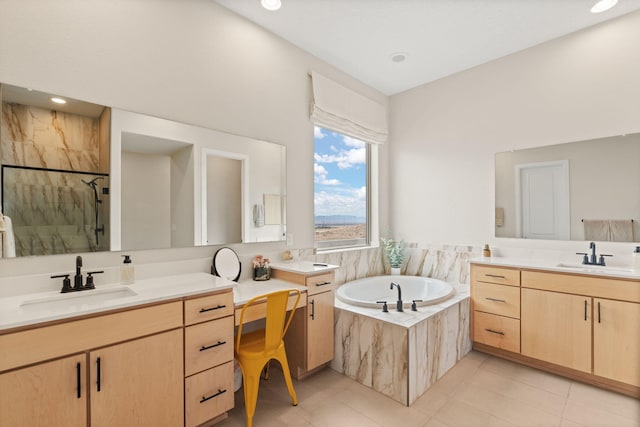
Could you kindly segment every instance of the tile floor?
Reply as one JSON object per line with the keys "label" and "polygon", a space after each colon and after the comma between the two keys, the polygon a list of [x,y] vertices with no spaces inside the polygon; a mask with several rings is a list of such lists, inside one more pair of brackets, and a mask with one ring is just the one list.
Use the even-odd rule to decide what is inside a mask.
{"label": "tile floor", "polygon": [[[272,369],[270,380],[261,382],[254,427],[288,426],[339,427],[381,426],[398,427],[489,426],[609,426],[613,427],[640,426],[640,400],[613,393],[477,352],[471,352],[457,365],[410,407],[406,407],[328,368],[303,381],[293,383],[300,403],[296,408],[292,406],[279,369]],[[241,388],[235,395],[236,407],[229,413],[230,417],[217,425],[221,427],[246,426],[243,397]]]}

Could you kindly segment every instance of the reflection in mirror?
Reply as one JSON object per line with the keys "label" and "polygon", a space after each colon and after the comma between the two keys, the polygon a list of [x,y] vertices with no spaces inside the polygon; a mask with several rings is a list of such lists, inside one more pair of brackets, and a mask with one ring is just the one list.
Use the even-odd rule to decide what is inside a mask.
{"label": "reflection in mirror", "polygon": [[626,135],[499,153],[495,156],[495,187],[496,237],[509,237],[557,240],[586,240],[640,242],[640,134]]}
{"label": "reflection in mirror", "polygon": [[184,205],[192,206],[193,202],[189,195],[193,193],[193,144],[126,132],[122,132],[121,147],[121,177],[122,181],[121,200],[121,238],[122,250],[152,249],[193,246],[193,210],[189,209],[186,215],[181,215],[180,211]]}
{"label": "reflection in mirror", "polygon": [[280,145],[144,115],[113,109],[112,114],[112,200],[112,250],[191,247],[197,245],[282,241],[285,235],[284,213],[278,224],[255,227],[252,218],[252,205],[262,205],[264,194],[280,194],[282,213],[286,196],[286,148]]}
{"label": "reflection in mirror", "polygon": [[12,228],[0,234],[0,238],[7,239],[6,233],[12,233],[15,247],[3,252],[3,257],[99,251],[109,250],[109,136],[110,108],[67,98],[55,103],[53,94],[2,84],[0,88],[2,103],[2,115],[0,121],[0,148],[2,168],[2,212],[11,219]]}
{"label": "reflection in mirror", "polygon": [[229,153],[213,150],[203,149],[203,175],[204,179],[203,183],[205,198],[202,227],[203,233],[203,243],[211,245],[223,244],[233,242],[242,242],[245,228],[242,218],[246,207],[242,195],[248,193],[248,188],[243,187],[249,182],[244,177],[244,173],[249,171],[248,157],[234,153]]}

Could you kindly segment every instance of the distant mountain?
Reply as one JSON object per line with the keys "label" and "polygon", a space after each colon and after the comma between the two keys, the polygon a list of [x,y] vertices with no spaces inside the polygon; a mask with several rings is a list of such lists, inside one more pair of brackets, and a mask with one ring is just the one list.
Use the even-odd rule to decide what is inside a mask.
{"label": "distant mountain", "polygon": [[323,216],[315,216],[315,226],[330,225],[342,225],[361,224],[366,223],[366,218],[357,216],[347,215],[327,215]]}

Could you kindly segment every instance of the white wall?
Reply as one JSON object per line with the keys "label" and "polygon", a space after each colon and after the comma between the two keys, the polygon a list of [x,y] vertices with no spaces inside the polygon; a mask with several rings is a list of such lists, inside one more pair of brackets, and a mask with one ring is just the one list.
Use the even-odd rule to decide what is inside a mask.
{"label": "white wall", "polygon": [[225,158],[221,156],[207,155],[206,187],[207,195],[206,201],[207,211],[207,243],[213,244],[242,241],[242,164],[241,160]]}
{"label": "white wall", "polygon": [[164,155],[157,155],[122,152],[122,181],[129,183],[122,187],[121,238],[122,247],[126,249],[163,248],[171,248],[171,191],[168,190],[171,184],[171,157]]}
{"label": "white wall", "polygon": [[[390,102],[392,143],[390,169],[391,221],[398,237],[422,243],[490,243],[502,247],[565,249],[585,249],[585,242],[538,242],[494,238],[494,153],[506,150],[590,139],[640,131],[640,53],[640,11],[592,28],[537,46],[391,97]],[[631,251],[632,245],[618,246],[624,253]]]}
{"label": "white wall", "polygon": [[[2,5],[2,24],[0,28],[0,81],[20,86],[55,92],[75,98],[281,144],[287,146],[287,199],[290,207],[295,205],[287,217],[287,230],[294,234],[294,248],[313,247],[313,127],[309,119],[310,84],[308,73],[315,70],[376,101],[386,105],[387,97],[272,34],[239,17],[210,0],[132,0],[115,2],[76,0],[61,2],[34,0],[3,0]],[[48,271],[74,265],[72,255],[33,262],[29,260],[2,260],[1,276],[37,270]],[[195,253],[206,256],[214,251],[210,247],[196,250],[139,253],[134,260],[162,261],[164,254],[169,258],[191,257]],[[387,214],[386,185],[381,183],[381,216],[385,230]],[[243,246],[238,250],[259,253],[265,244]],[[381,149],[382,169],[386,170],[386,146]],[[284,242],[266,245],[273,250],[284,249]],[[115,259],[106,255],[92,256],[97,261]]]}

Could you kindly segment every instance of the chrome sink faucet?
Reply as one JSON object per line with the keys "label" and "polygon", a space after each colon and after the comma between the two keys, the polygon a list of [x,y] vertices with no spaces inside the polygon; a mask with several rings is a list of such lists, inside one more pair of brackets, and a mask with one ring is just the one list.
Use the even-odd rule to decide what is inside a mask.
{"label": "chrome sink faucet", "polygon": [[583,259],[582,264],[587,265],[593,265],[606,266],[605,262],[604,257],[611,257],[611,254],[600,254],[599,259],[596,254],[596,246],[595,242],[590,242],[589,247],[591,251],[591,256],[587,253],[575,253],[579,255],[583,255]]}
{"label": "chrome sink faucet", "polygon": [[401,288],[399,284],[392,282],[391,281],[390,288],[390,289],[394,289],[394,285],[396,287],[398,291],[397,310],[399,312],[403,312],[403,304],[401,292]]}

